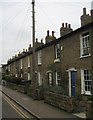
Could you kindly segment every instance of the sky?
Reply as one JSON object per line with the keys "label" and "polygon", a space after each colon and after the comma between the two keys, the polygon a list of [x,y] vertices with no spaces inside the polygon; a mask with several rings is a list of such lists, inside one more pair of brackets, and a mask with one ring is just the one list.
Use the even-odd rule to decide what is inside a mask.
{"label": "sky", "polygon": [[[12,58],[15,54],[17,54],[23,50],[24,48],[27,49],[30,43],[31,45],[32,43],[32,11],[31,0],[0,0],[0,64],[6,64],[8,59]],[[35,0],[35,35],[39,42],[41,39],[45,40],[45,37],[48,29],[50,32],[50,36],[52,31],[55,31],[55,35],[57,39],[58,38],[60,37],[60,28],[62,25],[62,23],[66,23],[71,24],[72,29],[74,30],[80,27],[81,25],[80,21],[80,17],[83,13],[83,8],[86,7],[87,13],[90,14],[91,5],[91,1],[93,0],[56,0]]]}

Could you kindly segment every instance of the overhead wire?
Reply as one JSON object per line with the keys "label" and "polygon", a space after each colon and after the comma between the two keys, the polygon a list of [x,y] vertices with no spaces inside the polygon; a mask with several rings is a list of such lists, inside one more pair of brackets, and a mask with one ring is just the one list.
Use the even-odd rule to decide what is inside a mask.
{"label": "overhead wire", "polygon": [[21,42],[23,42],[23,39],[22,38],[24,34],[23,35],[24,30],[26,27],[27,22],[28,20],[27,21],[28,17],[28,12],[30,5],[28,5],[24,18],[23,22],[22,22],[20,27],[18,31],[19,31],[17,35],[13,44],[16,46],[14,47],[18,47],[15,45],[19,45],[19,42],[21,46]]}
{"label": "overhead wire", "polygon": [[[38,6],[41,10],[45,17],[45,20],[46,18],[48,22],[52,24],[50,24],[52,28],[53,27],[56,28],[58,27],[54,24],[52,19],[51,16],[48,15],[46,11],[48,10],[45,10],[41,4],[40,5],[40,1],[39,3],[38,0],[37,1],[37,4]],[[56,31],[55,30],[55,32],[56,32]]]}
{"label": "overhead wire", "polygon": [[[78,2],[68,2],[70,1],[66,2],[65,1],[63,2],[60,1],[60,2],[55,1],[57,2],[49,2],[53,5],[52,3],[55,3],[57,5],[65,6],[66,8],[71,7],[75,7],[75,5],[78,9],[79,8],[83,5],[81,3],[77,1]],[[52,24],[50,24],[52,28],[55,27],[53,28],[57,28],[57,25],[53,23],[53,21],[52,17],[48,15],[46,11],[48,10],[45,10],[38,0],[37,0],[37,4],[38,6],[41,10],[48,22],[50,23]],[[47,1],[46,3],[48,3]],[[52,9],[52,8],[51,7],[51,9]],[[68,8],[68,10],[69,10],[69,9]],[[57,31],[56,32],[57,34]]]}
{"label": "overhead wire", "polygon": [[[9,19],[5,19],[7,20],[3,23],[2,23],[0,27],[4,27],[12,21],[15,20],[16,17],[20,15],[20,14],[23,10],[24,9],[19,6],[21,8],[18,8],[18,10],[16,14],[12,13],[13,14],[9,17],[7,18]],[[23,5],[22,3],[22,6],[26,4],[25,2]],[[28,4],[28,3],[27,2],[27,4]]]}
{"label": "overhead wire", "polygon": [[[20,38],[20,33],[22,37],[22,32],[21,34],[22,30],[21,32],[20,29],[22,29],[23,28],[25,24],[24,21],[26,21],[27,16],[26,18],[27,15],[27,11],[29,6],[27,2],[27,4],[25,3],[20,5],[24,5],[25,5],[26,11],[25,9],[23,10],[24,9],[20,6],[20,8],[18,9],[16,14],[12,17],[11,16],[8,20],[10,21],[5,22],[7,23],[3,25],[6,25],[2,27],[4,27],[8,25],[11,24],[9,23],[15,21],[20,14],[24,13],[25,10],[26,12],[25,13],[25,17],[22,23],[21,22],[21,27],[20,27],[18,34],[16,38],[13,39],[15,39],[14,42],[12,40],[13,44],[12,44],[10,49],[15,46],[16,46],[17,43],[18,45],[18,41],[20,43],[20,41],[19,41],[16,40]],[[4,28],[4,29],[5,29],[6,28]]]}

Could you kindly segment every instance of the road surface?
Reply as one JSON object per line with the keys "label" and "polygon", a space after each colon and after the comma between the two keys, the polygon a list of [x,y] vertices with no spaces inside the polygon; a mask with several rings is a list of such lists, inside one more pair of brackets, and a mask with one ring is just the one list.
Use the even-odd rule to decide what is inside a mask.
{"label": "road surface", "polygon": [[0,120],[1,120],[2,117],[3,119],[6,118],[14,118],[14,120],[18,120],[18,118],[31,118],[31,116],[29,114],[16,104],[10,99],[6,96],[3,94],[3,96],[0,90],[0,101],[1,99],[0,104]]}

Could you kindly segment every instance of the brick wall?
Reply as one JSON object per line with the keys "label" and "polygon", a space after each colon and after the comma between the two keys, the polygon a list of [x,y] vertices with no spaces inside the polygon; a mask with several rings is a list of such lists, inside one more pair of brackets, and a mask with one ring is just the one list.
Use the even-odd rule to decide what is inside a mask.
{"label": "brick wall", "polygon": [[72,97],[66,96],[67,95],[62,95],[51,92],[45,92],[44,97],[44,102],[45,102],[59,108],[68,112],[85,112],[86,110],[86,102],[88,101],[82,100],[77,100]]}
{"label": "brick wall", "polygon": [[44,100],[45,102],[57,107],[64,110],[68,112],[72,112],[73,110],[73,104],[72,103],[73,99],[71,97],[63,95],[56,94],[51,92],[45,92],[44,96]]}

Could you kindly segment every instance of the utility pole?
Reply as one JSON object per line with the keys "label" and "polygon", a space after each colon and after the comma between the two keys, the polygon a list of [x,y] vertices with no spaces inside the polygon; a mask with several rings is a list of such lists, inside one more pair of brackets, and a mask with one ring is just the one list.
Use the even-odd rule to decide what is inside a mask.
{"label": "utility pole", "polygon": [[91,24],[92,22],[91,27],[91,66],[92,80],[92,95],[91,98],[92,96],[91,103],[91,108],[90,119],[92,120],[93,118],[93,0],[91,3]]}
{"label": "utility pole", "polygon": [[36,65],[35,56],[35,0],[32,0],[32,38],[33,44],[33,48],[32,61],[32,81],[33,89],[35,89],[36,80],[35,71],[35,63]]}

